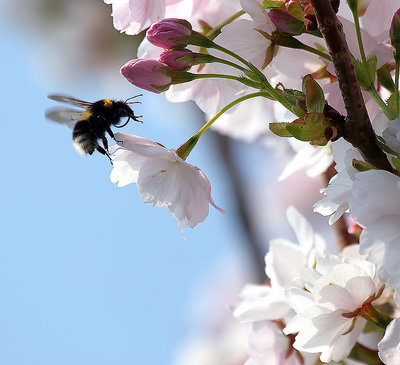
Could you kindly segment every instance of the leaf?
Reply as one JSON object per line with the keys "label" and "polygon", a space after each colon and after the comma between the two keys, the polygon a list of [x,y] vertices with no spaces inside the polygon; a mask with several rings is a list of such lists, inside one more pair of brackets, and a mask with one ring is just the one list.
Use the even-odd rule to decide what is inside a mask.
{"label": "leaf", "polygon": [[306,96],[306,100],[307,110],[310,113],[315,112],[322,113],[324,109],[326,103],[323,90],[310,74],[308,74],[303,78],[302,87],[303,92]]}
{"label": "leaf", "polygon": [[393,113],[395,116],[396,114],[396,99],[395,94],[392,94],[386,101],[387,104],[389,108]]}
{"label": "leaf", "polygon": [[282,96],[292,104],[297,106],[306,112],[306,106],[305,95],[303,92],[293,89],[288,89],[284,87],[282,83],[278,83],[275,88]]}
{"label": "leaf", "polygon": [[285,127],[291,123],[281,122],[276,122],[274,123],[269,123],[269,129],[276,135],[282,137],[292,137],[292,135]]}
{"label": "leaf", "polygon": [[367,71],[368,73],[369,79],[373,85],[374,81],[375,83],[375,78],[377,61],[377,57],[375,54],[367,59],[366,66]]}
{"label": "leaf", "polygon": [[367,162],[355,159],[353,159],[352,162],[352,166],[357,170],[361,172],[366,171],[368,171],[372,169],[376,169],[373,165]]}
{"label": "leaf", "polygon": [[392,157],[392,163],[397,170],[400,171],[400,159],[397,157]]}
{"label": "leaf", "polygon": [[375,80],[376,67],[377,61],[377,57],[374,55],[367,60],[365,64],[364,64],[359,60],[355,58],[353,58],[353,62],[358,81],[364,88],[368,90],[372,87]]}
{"label": "leaf", "polygon": [[389,91],[392,93],[395,91],[395,85],[392,77],[391,76],[390,72],[386,64],[385,64],[377,70],[377,72],[378,82]]}
{"label": "leaf", "polygon": [[263,0],[260,5],[264,8],[268,9],[275,8],[285,8],[285,1],[271,1]]}
{"label": "leaf", "polygon": [[324,133],[320,130],[310,126],[304,123],[291,123],[285,127],[291,133],[293,137],[302,141],[311,141],[316,140],[322,137],[324,137]]}

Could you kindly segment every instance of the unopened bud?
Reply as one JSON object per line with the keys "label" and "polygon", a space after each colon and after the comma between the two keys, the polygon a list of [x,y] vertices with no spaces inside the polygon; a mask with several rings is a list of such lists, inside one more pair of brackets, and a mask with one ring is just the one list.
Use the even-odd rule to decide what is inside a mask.
{"label": "unopened bud", "polygon": [[166,51],[160,54],[159,61],[167,65],[171,68],[178,71],[187,70],[193,65],[193,52],[187,49],[179,49],[173,50]]}
{"label": "unopened bud", "polygon": [[393,50],[394,56],[396,62],[400,62],[400,9],[398,9],[395,13],[392,20],[390,30],[390,38]]}
{"label": "unopened bud", "polygon": [[123,76],[131,83],[140,88],[157,93],[167,90],[171,84],[172,80],[169,67],[159,61],[147,59],[134,59],[123,65],[120,71]]}
{"label": "unopened bud", "polygon": [[147,38],[149,42],[159,47],[166,49],[170,49],[176,47],[186,47],[188,43],[190,37],[192,33],[192,29],[191,24],[187,21],[183,19],[170,18],[166,18],[155,23],[151,26],[147,32]]}

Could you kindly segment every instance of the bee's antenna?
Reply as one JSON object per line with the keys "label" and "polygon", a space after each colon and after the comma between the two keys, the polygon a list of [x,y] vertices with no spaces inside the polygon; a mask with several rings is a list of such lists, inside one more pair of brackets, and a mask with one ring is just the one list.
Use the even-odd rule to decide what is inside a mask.
{"label": "bee's antenna", "polygon": [[138,94],[138,95],[131,97],[127,99],[126,99],[124,103],[127,104],[140,103],[142,103],[138,101],[130,102],[129,101],[137,97],[143,96],[143,94]]}

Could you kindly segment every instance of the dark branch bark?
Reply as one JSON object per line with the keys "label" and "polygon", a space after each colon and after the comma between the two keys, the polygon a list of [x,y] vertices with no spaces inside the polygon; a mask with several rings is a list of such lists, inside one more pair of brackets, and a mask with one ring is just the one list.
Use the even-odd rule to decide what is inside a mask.
{"label": "dark branch bark", "polygon": [[338,80],[339,85],[347,113],[347,119],[345,125],[344,138],[360,151],[366,161],[378,168],[390,171],[394,171],[384,152],[378,147],[376,136],[372,128],[362,95],[343,30],[342,25],[338,20],[330,4],[329,0],[311,0],[318,24],[319,29],[324,38],[331,56]]}

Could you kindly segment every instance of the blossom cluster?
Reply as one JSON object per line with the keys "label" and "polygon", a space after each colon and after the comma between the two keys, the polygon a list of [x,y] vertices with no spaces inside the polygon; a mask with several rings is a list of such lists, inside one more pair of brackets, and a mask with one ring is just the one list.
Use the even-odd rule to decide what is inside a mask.
{"label": "blossom cluster", "polygon": [[[287,142],[274,136],[287,137],[298,153],[280,175],[282,181],[304,166],[312,177],[323,176],[330,182],[321,192],[326,196],[314,204],[315,212],[329,217],[330,224],[337,228],[338,222],[348,226],[350,232],[339,232],[345,242],[339,255],[331,254],[324,240],[295,208],[288,208],[287,217],[297,236],[298,244],[282,239],[271,241],[265,260],[268,285],[246,285],[241,294],[242,301],[232,312],[239,321],[254,323],[249,338],[249,364],[314,364],[319,360],[326,363],[358,361],[365,364],[383,363],[393,365],[400,363],[399,311],[400,271],[400,107],[399,86],[400,52],[400,11],[398,1],[386,0],[383,8],[381,0],[316,1],[198,0],[162,0],[140,1],[104,0],[112,5],[115,29],[133,35],[147,29],[146,36],[138,50],[139,58],[126,61],[120,73],[132,84],[147,91],[164,94],[168,101],[177,102],[192,100],[209,118],[202,128],[176,149],[168,149],[156,142],[126,133],[115,134],[117,145],[110,150],[114,165],[110,179],[122,186],[136,182],[143,202],[166,208],[178,221],[180,228],[195,226],[207,217],[210,205],[224,213],[212,200],[210,182],[201,170],[185,161],[209,126],[234,138],[241,138],[249,142],[260,141],[275,146]],[[336,41],[331,41],[328,27],[335,23]],[[329,19],[319,28],[321,16]],[[331,51],[338,43],[338,52]]]}

